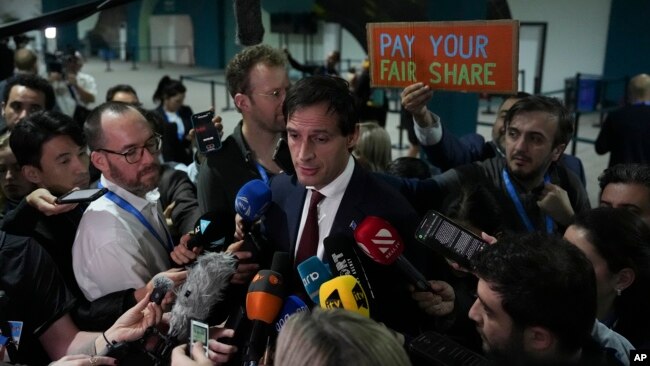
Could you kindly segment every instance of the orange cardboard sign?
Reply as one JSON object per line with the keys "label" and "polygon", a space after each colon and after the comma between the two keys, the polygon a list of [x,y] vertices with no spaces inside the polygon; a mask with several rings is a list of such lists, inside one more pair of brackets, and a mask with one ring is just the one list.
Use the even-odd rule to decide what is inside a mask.
{"label": "orange cardboard sign", "polygon": [[496,93],[515,93],[518,87],[518,37],[519,22],[515,20],[497,20],[491,21],[417,22],[381,23],[367,23],[367,32],[369,55],[371,66],[371,85],[375,87],[405,87],[416,82],[423,82],[438,90],[469,91]]}

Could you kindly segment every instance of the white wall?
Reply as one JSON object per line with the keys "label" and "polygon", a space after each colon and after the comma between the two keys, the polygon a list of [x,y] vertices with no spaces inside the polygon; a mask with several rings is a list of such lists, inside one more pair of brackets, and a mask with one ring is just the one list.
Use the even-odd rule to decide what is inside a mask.
{"label": "white wall", "polygon": [[[601,75],[603,71],[611,0],[508,0],[513,19],[523,22],[527,21],[548,22],[545,57],[542,84],[542,92],[563,89],[565,78],[574,76],[577,72]],[[560,97],[563,95],[554,95]]]}

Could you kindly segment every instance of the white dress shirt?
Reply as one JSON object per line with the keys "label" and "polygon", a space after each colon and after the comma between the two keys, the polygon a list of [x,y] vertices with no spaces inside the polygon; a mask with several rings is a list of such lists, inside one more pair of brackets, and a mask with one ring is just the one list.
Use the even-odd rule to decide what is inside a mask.
{"label": "white dress shirt", "polygon": [[[344,194],[352,176],[355,164],[354,158],[350,156],[346,167],[340,175],[322,189],[318,190],[324,197],[317,206],[319,231],[319,240],[317,252],[317,256],[321,259],[323,258],[324,250],[323,240],[329,235],[332,228],[335,217],[341,203]],[[309,207],[313,186],[307,186],[308,191],[305,200],[302,212],[299,230],[296,242],[294,257],[295,258],[305,224]]]}
{"label": "white dress shirt", "polygon": [[[110,293],[131,288],[137,289],[142,287],[157,274],[170,268],[170,258],[167,247],[156,238],[134,215],[120,207],[104,195],[90,204],[81,219],[72,249],[74,273],[77,281],[86,298],[91,301]],[[102,175],[101,184],[131,204],[136,210],[140,211],[165,242],[167,238],[164,226],[158,222],[163,215],[155,195],[148,194],[148,199],[139,197],[127,191],[108,180]]]}

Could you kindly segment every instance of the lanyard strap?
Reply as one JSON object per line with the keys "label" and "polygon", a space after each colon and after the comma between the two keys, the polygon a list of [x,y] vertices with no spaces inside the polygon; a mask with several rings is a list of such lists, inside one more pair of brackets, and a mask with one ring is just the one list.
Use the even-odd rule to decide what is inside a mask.
{"label": "lanyard strap", "polygon": [[[171,252],[173,249],[172,239],[170,233],[166,229],[163,222],[160,223],[164,225],[163,226],[167,240],[166,242],[162,239],[158,233],[148,220],[145,218],[143,214],[139,211],[131,204],[115,193],[109,190],[105,195],[105,197],[112,201],[120,207],[130,213],[135,217],[143,224],[168,252]],[[102,188],[101,183],[98,183],[98,187]],[[161,221],[159,215],[156,215],[159,221]]]}
{"label": "lanyard strap", "polygon": [[[534,232],[535,228],[526,212],[520,199],[511,181],[508,173],[505,167],[502,171],[502,175],[506,188],[511,199],[516,208],[518,214],[529,232]],[[552,234],[553,232],[553,221],[548,215],[544,215],[546,225],[546,229],[547,233]],[[550,183],[550,179],[547,173],[544,177],[544,183]]]}
{"label": "lanyard strap", "polygon": [[256,166],[261,177],[265,184],[269,185],[269,180],[268,175],[265,169],[262,165],[257,162],[255,162]]}

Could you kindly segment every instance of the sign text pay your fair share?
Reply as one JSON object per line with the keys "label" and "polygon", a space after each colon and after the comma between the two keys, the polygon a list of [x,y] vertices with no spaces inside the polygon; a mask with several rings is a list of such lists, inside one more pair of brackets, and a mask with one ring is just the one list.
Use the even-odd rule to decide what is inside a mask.
{"label": "sign text pay your fair share", "polygon": [[[450,59],[455,58],[465,62],[454,63],[433,61],[428,68],[431,77],[428,81],[434,85],[443,81],[447,84],[460,85],[495,85],[495,81],[491,79],[496,63],[492,62],[480,63],[476,62],[466,63],[468,59],[487,59],[486,47],[488,43],[488,37],[484,35],[467,36],[452,34],[443,35],[428,35],[434,56],[443,55]],[[416,62],[408,60],[395,60],[394,57],[411,58],[413,54],[412,49],[416,35],[392,35],[383,32],[380,36],[380,57],[388,56],[394,59],[380,59],[380,78],[384,80],[409,81],[416,82]]]}

